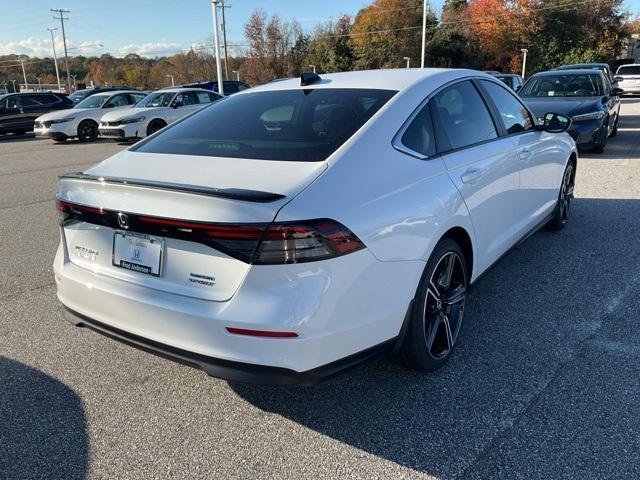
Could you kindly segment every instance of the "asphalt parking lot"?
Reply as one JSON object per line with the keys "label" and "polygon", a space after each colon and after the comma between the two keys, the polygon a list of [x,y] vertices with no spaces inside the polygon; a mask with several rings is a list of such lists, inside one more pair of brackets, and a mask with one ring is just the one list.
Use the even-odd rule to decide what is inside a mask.
{"label": "asphalt parking lot", "polygon": [[118,343],[85,329],[74,328],[63,319],[56,299],[51,266],[58,239],[53,198],[59,173],[80,170],[125,147],[111,143],[55,145],[47,139],[0,137],[0,479],[106,479],[171,478],[294,479],[424,479],[551,478],[600,479],[640,478],[640,107],[640,99],[624,99],[618,138],[611,139],[604,155],[583,154],[578,165],[576,195],[569,226],[562,233],[539,232],[511,252],[476,285],[471,294],[457,350],[448,366],[432,375],[414,373],[392,359],[378,359],[323,384],[311,387],[273,388],[234,385]]}

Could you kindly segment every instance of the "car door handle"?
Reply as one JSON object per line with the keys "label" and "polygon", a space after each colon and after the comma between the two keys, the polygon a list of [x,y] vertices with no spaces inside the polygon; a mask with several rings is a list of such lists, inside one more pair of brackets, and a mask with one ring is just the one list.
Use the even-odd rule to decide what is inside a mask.
{"label": "car door handle", "polygon": [[518,154],[521,160],[526,161],[528,161],[531,157],[532,155],[530,150],[526,148],[521,148],[523,149],[518,150]]}
{"label": "car door handle", "polygon": [[483,171],[481,169],[474,167],[470,167],[463,173],[460,176],[461,181],[466,184],[472,184],[476,181],[483,175]]}

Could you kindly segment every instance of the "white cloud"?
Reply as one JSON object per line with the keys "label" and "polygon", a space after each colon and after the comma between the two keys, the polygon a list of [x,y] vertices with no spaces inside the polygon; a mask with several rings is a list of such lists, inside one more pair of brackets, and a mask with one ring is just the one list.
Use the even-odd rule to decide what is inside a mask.
{"label": "white cloud", "polygon": [[185,49],[185,46],[177,43],[159,42],[148,42],[150,43],[124,45],[120,47],[115,55],[118,56],[124,56],[131,53],[146,57],[155,57],[175,54]]}
{"label": "white cloud", "polygon": [[[53,57],[53,52],[50,38],[45,38],[29,37],[29,38],[17,41],[0,44],[0,55],[23,54],[33,57]],[[89,55],[100,55],[104,50],[101,44],[100,40],[90,41],[74,42],[72,38],[67,38],[67,49],[70,56],[81,54],[86,56]],[[56,36],[55,41],[56,52],[59,58],[64,55],[64,48],[61,36]]]}

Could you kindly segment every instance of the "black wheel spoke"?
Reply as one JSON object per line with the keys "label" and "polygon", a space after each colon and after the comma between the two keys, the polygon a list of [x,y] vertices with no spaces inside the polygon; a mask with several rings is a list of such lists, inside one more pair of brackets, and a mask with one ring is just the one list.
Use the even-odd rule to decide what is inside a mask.
{"label": "black wheel spoke", "polygon": [[442,256],[433,271],[426,294],[423,316],[426,348],[432,358],[437,359],[444,359],[453,348],[461,325],[466,295],[466,279],[462,260],[456,252],[450,251]]}
{"label": "black wheel spoke", "polygon": [[443,353],[448,353],[452,349],[454,342],[449,318],[445,315],[441,315],[441,324],[443,325],[445,334],[446,342],[446,348]]}
{"label": "black wheel spoke", "polygon": [[448,289],[450,286],[454,267],[456,258],[453,253],[449,253],[447,257],[445,268],[443,274],[439,283],[444,289]]}

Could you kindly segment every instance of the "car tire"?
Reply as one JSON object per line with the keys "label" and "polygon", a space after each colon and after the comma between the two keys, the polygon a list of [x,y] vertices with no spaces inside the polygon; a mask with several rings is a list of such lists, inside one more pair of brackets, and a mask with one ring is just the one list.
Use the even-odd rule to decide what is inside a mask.
{"label": "car tire", "polygon": [[607,119],[603,125],[600,134],[599,132],[600,141],[596,143],[593,148],[593,152],[599,154],[604,152],[609,134],[608,125],[609,119]]}
{"label": "car tire", "polygon": [[574,197],[575,179],[575,167],[574,163],[570,161],[565,169],[563,176],[558,198],[552,218],[546,226],[551,230],[558,231],[564,229],[568,222],[571,202]]}
{"label": "car tire", "polygon": [[619,115],[617,115],[616,118],[614,125],[614,126],[610,135],[611,138],[616,137],[618,132],[619,119]]}
{"label": "car tire", "polygon": [[159,130],[163,128],[168,124],[162,120],[157,119],[152,121],[151,121],[147,127],[147,130],[146,134],[147,136],[151,135]]}
{"label": "car tire", "polygon": [[15,130],[11,132],[16,136],[23,135],[24,135],[29,131],[27,130]]}
{"label": "car tire", "polygon": [[95,121],[89,120],[83,120],[78,126],[78,139],[82,142],[92,142],[96,140],[98,136],[98,125]]}
{"label": "car tire", "polygon": [[409,367],[422,371],[434,371],[442,367],[450,357],[459,334],[463,318],[468,282],[466,259],[459,245],[451,238],[443,238],[436,246],[428,261],[417,290],[402,348],[402,356]]}

